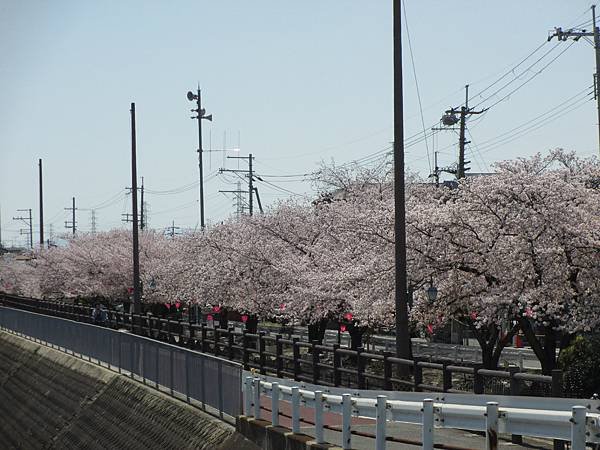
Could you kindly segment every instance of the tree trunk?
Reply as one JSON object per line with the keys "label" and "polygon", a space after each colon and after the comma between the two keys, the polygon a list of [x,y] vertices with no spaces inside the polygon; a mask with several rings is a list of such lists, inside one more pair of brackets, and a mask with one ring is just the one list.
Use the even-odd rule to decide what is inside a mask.
{"label": "tree trunk", "polygon": [[311,323],[307,325],[308,331],[308,336],[309,342],[318,341],[319,344],[322,345],[325,334],[326,328],[328,321],[327,319],[322,319],[315,323]]}
{"label": "tree trunk", "polygon": [[363,335],[366,330],[366,327],[361,327],[356,325],[353,323],[347,327],[347,331],[349,332],[351,340],[351,344],[350,349],[352,350],[356,350],[360,347],[362,347],[362,341]]}
{"label": "tree trunk", "polygon": [[539,360],[542,367],[542,375],[551,375],[552,370],[556,368],[556,341],[557,335],[552,323],[548,326],[544,328],[544,346],[537,337],[530,322],[527,318],[520,318],[519,321],[522,330],[530,346],[531,346]]}
{"label": "tree trunk", "polygon": [[248,319],[245,323],[245,329],[247,333],[255,334],[257,333],[257,329],[258,321],[257,317],[253,315],[248,315]]}
{"label": "tree trunk", "polygon": [[518,330],[518,325],[513,326],[511,330],[504,335],[502,335],[501,330],[495,325],[489,325],[484,328],[476,328],[474,324],[470,324],[470,328],[475,336],[480,346],[482,354],[482,362],[485,369],[494,370],[498,368],[500,358],[502,351],[511,340]]}

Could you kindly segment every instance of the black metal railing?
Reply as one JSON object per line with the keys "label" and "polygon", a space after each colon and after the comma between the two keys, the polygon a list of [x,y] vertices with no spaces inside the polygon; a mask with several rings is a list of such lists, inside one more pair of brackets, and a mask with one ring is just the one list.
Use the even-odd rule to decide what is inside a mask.
{"label": "black metal railing", "polygon": [[[427,391],[438,392],[563,397],[562,370],[554,370],[551,376],[524,373],[516,366],[510,366],[505,370],[485,370],[482,365],[464,366],[449,358],[439,358],[434,361],[417,359],[411,360],[397,358],[388,352],[369,353],[360,348],[356,350],[341,348],[338,344],[322,345],[317,342],[305,342],[296,337],[288,340],[279,334],[273,335],[265,332],[251,333],[233,328],[222,329],[181,320],[165,319],[149,315],[136,315],[107,309],[105,326],[116,329],[125,328],[136,334],[222,357],[242,363],[245,370],[253,369],[260,373],[293,379],[326,386],[344,386],[359,389]],[[6,306],[93,324],[92,308],[64,302],[41,300],[8,295],[2,295],[0,301]]]}

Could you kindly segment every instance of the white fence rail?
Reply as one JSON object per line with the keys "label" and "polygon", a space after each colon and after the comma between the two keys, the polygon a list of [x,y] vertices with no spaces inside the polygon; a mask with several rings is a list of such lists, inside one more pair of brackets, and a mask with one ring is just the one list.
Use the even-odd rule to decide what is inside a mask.
{"label": "white fence rail", "polygon": [[570,441],[572,450],[585,450],[586,443],[600,443],[600,401],[587,400],[510,397],[501,397],[501,401],[486,401],[488,396],[453,395],[441,398],[435,394],[411,393],[396,395],[408,399],[394,399],[385,394],[369,397],[353,395],[338,389],[333,392],[299,386],[290,386],[287,380],[264,379],[247,376],[244,383],[244,406],[246,415],[260,418],[260,396],[271,398],[271,424],[279,425],[279,408],[281,400],[291,402],[292,420],[292,432],[300,433],[300,406],[313,408],[315,412],[315,441],[323,444],[323,411],[341,414],[342,418],[342,449],[351,449],[351,417],[358,417],[375,419],[375,449],[380,450],[386,449],[386,423],[399,422],[422,425],[422,449],[433,449],[435,428],[450,428],[486,432],[486,449],[496,449],[498,445],[498,434],[502,433]]}

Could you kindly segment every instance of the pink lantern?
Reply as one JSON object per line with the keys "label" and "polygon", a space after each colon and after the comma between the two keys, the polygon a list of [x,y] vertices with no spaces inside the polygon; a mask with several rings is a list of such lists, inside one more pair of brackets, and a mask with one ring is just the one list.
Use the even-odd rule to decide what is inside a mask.
{"label": "pink lantern", "polygon": [[346,332],[347,330],[347,328],[345,324],[341,324],[340,327],[340,332]]}
{"label": "pink lantern", "polygon": [[478,313],[474,311],[470,313],[470,317],[472,320],[476,320],[478,316],[477,314]]}
{"label": "pink lantern", "polygon": [[242,315],[241,318],[242,322],[245,323],[248,321],[248,315]]}
{"label": "pink lantern", "polygon": [[219,313],[221,309],[221,307],[219,306],[213,306],[212,310],[213,310],[214,313]]}
{"label": "pink lantern", "polygon": [[179,301],[175,303],[175,307],[178,309],[180,308],[181,304]]}
{"label": "pink lantern", "polygon": [[171,305],[169,303],[165,303],[166,308],[169,309],[170,309]]}
{"label": "pink lantern", "polygon": [[433,334],[433,326],[430,324],[428,324],[427,327],[427,331],[429,334]]}
{"label": "pink lantern", "polygon": [[344,315],[344,319],[349,320],[347,321],[351,321],[353,318],[353,314],[351,313],[345,313]]}
{"label": "pink lantern", "polygon": [[208,314],[207,317],[207,321],[213,321],[213,316],[210,314]]}

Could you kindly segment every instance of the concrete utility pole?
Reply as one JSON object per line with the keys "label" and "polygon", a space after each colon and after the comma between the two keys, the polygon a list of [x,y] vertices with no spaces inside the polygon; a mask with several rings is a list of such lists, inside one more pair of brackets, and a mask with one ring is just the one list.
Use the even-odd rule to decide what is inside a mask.
{"label": "concrete utility pole", "polygon": [[68,208],[63,208],[68,211],[72,211],[72,220],[70,221],[65,221],[65,228],[69,229],[70,227],[72,230],[73,237],[76,233],[76,218],[75,214],[77,207],[76,209],[75,202],[75,197],[72,197],[72,207]]}
{"label": "concrete utility pole", "polygon": [[144,205],[144,177],[141,177],[141,205],[140,224],[140,228],[143,230],[145,228],[144,211],[145,206]]}
{"label": "concrete utility pole", "polygon": [[564,30],[560,27],[556,27],[548,36],[548,41],[555,37],[560,41],[566,41],[570,38],[576,41],[582,38],[587,39],[589,37],[593,37],[593,46],[595,50],[595,55],[596,71],[594,75],[594,92],[597,103],[598,135],[598,150],[600,155],[600,96],[598,84],[600,80],[600,33],[599,29],[596,25],[596,20],[595,9],[596,5],[591,5],[593,31],[588,31],[585,29],[570,29]]}
{"label": "concrete utility pole", "polygon": [[[253,214],[253,195],[255,191],[258,194],[257,190],[253,186],[254,177],[253,166],[253,156],[254,155],[250,154],[246,157],[238,156],[228,156],[227,159],[243,159],[248,160],[249,170],[229,169],[220,168],[219,171],[221,173],[225,172],[240,173],[244,173],[248,178],[248,199],[249,215],[252,216]],[[218,191],[224,193],[238,193],[238,191]],[[262,213],[262,207],[259,202],[260,209]]]}
{"label": "concrete utility pole", "polygon": [[197,151],[198,153],[199,179],[199,194],[200,200],[199,204],[200,212],[199,211],[200,219],[201,229],[205,229],[204,202],[203,175],[203,158],[202,135],[202,119],[212,121],[212,115],[206,115],[206,111],[201,107],[201,91],[198,85],[197,94],[192,94],[194,93],[188,90],[187,97],[189,101],[196,101],[197,107],[198,108],[190,110],[198,115],[190,117],[193,119],[197,119],[198,123],[198,138],[199,146]]}
{"label": "concrete utility pole", "polygon": [[[488,109],[484,109],[479,111],[475,111],[469,108],[468,104],[469,98],[468,91],[469,85],[465,85],[465,105],[460,107],[460,109],[455,108],[451,108],[445,111],[445,114],[442,118],[442,124],[446,126],[452,126],[459,122],[459,149],[458,160],[456,170],[450,169],[440,169],[440,171],[444,171],[455,174],[457,179],[461,179],[465,177],[465,172],[471,169],[465,165],[471,162],[469,161],[465,161],[465,154],[466,144],[471,142],[466,140],[466,120],[471,115],[481,114]],[[440,128],[443,130],[454,129],[452,128]],[[460,114],[458,119],[455,114]]]}
{"label": "concrete utility pole", "polygon": [[[394,183],[395,209],[395,310],[396,340],[396,357],[410,359],[412,355],[410,335],[408,324],[408,299],[407,282],[405,216],[404,144],[403,113],[403,86],[401,24],[401,0],[393,0],[393,56],[394,78]],[[401,369],[400,374],[406,372]]]}
{"label": "concrete utility pole", "polygon": [[137,174],[136,151],[136,132],[135,109],[135,103],[131,103],[131,158],[132,164],[131,168],[132,184],[132,212],[133,218],[132,222],[133,248],[133,285],[134,301],[133,310],[134,314],[141,314],[141,289],[140,278],[139,255],[139,238],[137,206]]}
{"label": "concrete utility pole", "polygon": [[43,211],[43,195],[42,172],[42,160],[40,157],[39,162],[39,216],[40,214],[39,220],[40,246],[40,250],[44,245],[44,234]]}
{"label": "concrete utility pole", "polygon": [[21,235],[25,234],[29,236],[29,243],[30,249],[33,249],[33,234],[32,223],[33,225],[32,218],[32,209],[31,208],[27,209],[17,209],[17,211],[22,212],[28,212],[28,217],[23,217],[21,216],[17,217],[13,217],[13,220],[23,221],[28,226],[28,230],[19,229]]}

